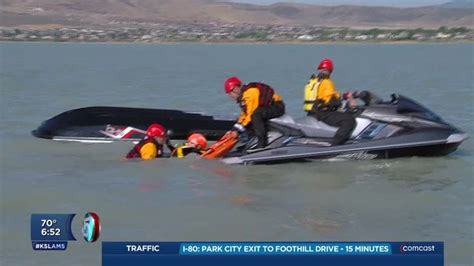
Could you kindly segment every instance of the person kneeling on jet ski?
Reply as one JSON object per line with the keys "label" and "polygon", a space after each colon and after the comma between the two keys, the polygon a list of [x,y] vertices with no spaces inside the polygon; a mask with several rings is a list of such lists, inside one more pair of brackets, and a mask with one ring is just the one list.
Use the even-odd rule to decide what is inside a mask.
{"label": "person kneeling on jet ski", "polygon": [[338,110],[342,105],[340,92],[336,91],[333,81],[329,78],[333,70],[333,62],[329,59],[323,59],[320,63],[317,69],[318,73],[317,75],[312,75],[310,80],[305,88],[305,103],[304,107],[306,112],[321,121],[329,125],[339,128],[336,133],[332,141],[332,145],[340,145],[345,143],[349,139],[352,132],[356,125],[355,118],[349,113],[340,112]]}
{"label": "person kneeling on jet ski", "polygon": [[162,125],[156,124],[151,124],[147,130],[146,135],[141,141],[132,148],[126,156],[127,159],[136,158],[140,158],[144,160],[151,160],[156,158],[163,157],[164,144],[171,150],[175,148],[170,145],[167,136],[166,129]]}
{"label": "person kneeling on jet ski", "polygon": [[229,132],[236,138],[247,130],[251,126],[258,139],[258,144],[256,149],[261,149],[267,146],[267,132],[265,123],[270,119],[282,116],[285,112],[285,107],[281,97],[274,92],[273,88],[263,83],[257,82],[253,82],[243,86],[242,82],[236,77],[229,77],[224,84],[225,93],[227,94],[240,105],[242,112],[237,122]]}
{"label": "person kneeling on jet ski", "polygon": [[195,153],[200,155],[204,153],[206,150],[207,145],[207,141],[203,134],[197,133],[193,133],[188,137],[186,142],[183,144],[175,147],[172,151],[171,156],[181,158],[191,153]]}

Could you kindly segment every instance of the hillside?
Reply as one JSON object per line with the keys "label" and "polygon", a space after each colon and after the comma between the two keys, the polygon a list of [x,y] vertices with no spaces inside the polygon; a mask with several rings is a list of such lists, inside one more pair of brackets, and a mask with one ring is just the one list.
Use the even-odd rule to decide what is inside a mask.
{"label": "hillside", "polygon": [[454,0],[447,3],[439,5],[440,7],[447,8],[467,8],[474,9],[474,1],[472,0]]}
{"label": "hillside", "polygon": [[357,6],[337,6],[333,7],[298,4],[281,3],[265,6],[232,3],[209,0],[62,0],[2,0],[0,22],[0,26],[7,27],[21,27],[27,25],[45,26],[50,25],[81,26],[112,26],[118,23],[122,24],[138,22],[144,22],[157,23],[161,22],[172,23],[220,23],[274,25],[306,25],[332,27],[372,28],[376,27],[387,28],[437,28],[441,26],[454,27],[473,27],[474,15],[471,9],[432,7],[410,8],[373,7]]}

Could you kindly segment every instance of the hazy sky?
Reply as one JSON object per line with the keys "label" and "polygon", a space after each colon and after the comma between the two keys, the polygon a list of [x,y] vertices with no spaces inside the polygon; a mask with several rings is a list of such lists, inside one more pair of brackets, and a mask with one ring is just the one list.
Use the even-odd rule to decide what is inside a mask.
{"label": "hazy sky", "polygon": [[443,3],[449,2],[449,0],[232,0],[232,2],[238,2],[258,4],[269,4],[277,2],[283,2],[304,3],[324,5],[340,5],[344,4],[357,5],[386,6],[403,7],[425,6],[430,5],[435,5]]}

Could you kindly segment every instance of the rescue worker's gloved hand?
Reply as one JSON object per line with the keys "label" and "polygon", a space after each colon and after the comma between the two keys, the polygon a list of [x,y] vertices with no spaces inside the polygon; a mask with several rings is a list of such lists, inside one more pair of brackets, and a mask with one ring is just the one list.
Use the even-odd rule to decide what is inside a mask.
{"label": "rescue worker's gloved hand", "polygon": [[237,131],[239,134],[245,132],[246,130],[244,126],[241,124],[238,123],[234,124],[232,129],[233,131]]}
{"label": "rescue worker's gloved hand", "polygon": [[342,97],[345,102],[345,109],[349,110],[350,111],[356,108],[357,108],[357,102],[355,99],[358,92],[356,91],[352,92],[350,91],[346,91],[348,92],[344,92]]}
{"label": "rescue worker's gloved hand", "polygon": [[351,98],[355,99],[359,99],[364,102],[365,106],[371,105],[372,104],[376,104],[382,102],[382,99],[379,98],[373,94],[368,91],[364,90],[360,91],[358,91],[350,92],[350,94]]}

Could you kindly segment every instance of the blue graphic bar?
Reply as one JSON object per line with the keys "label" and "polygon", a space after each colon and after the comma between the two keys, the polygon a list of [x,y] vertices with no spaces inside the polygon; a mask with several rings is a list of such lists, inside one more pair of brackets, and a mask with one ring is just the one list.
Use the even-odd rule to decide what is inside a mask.
{"label": "blue graphic bar", "polygon": [[368,266],[377,265],[443,265],[444,247],[443,242],[102,242],[102,265],[167,265],[171,264],[188,265],[240,265],[285,264],[289,263],[301,265],[315,265],[315,263],[328,264],[336,266],[341,265],[364,265]]}
{"label": "blue graphic bar", "polygon": [[67,249],[67,246],[68,242],[66,241],[32,241],[32,244],[33,250],[48,251],[63,251]]}
{"label": "blue graphic bar", "polygon": [[75,214],[32,214],[30,223],[31,229],[31,241],[66,241],[70,240],[74,241],[76,240],[72,233],[71,226]]}
{"label": "blue graphic bar", "polygon": [[289,243],[282,242],[278,243],[183,243],[180,247],[180,255],[392,255],[390,243],[309,243],[301,242]]}

